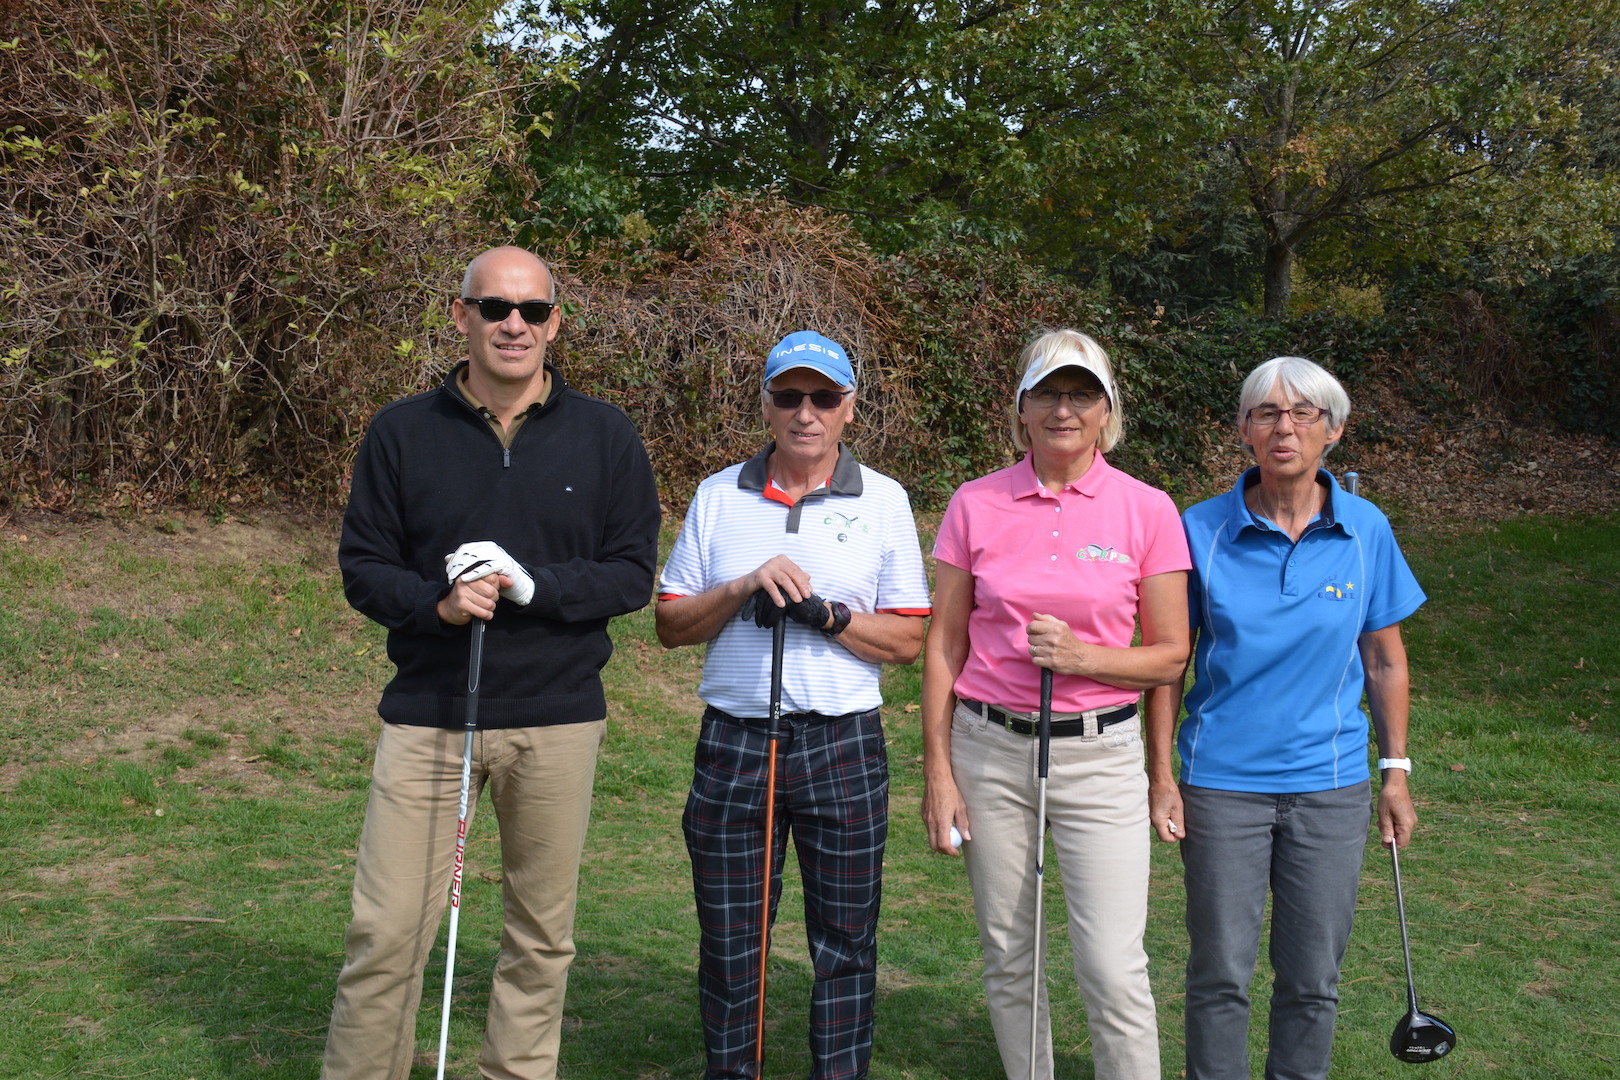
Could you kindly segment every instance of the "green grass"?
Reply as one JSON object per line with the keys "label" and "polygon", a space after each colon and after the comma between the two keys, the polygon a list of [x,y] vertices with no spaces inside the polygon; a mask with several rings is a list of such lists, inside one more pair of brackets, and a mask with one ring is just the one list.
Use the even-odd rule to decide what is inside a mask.
{"label": "green grass", "polygon": [[[330,562],[295,557],[244,562],[164,552],[117,535],[0,546],[0,659],[10,716],[0,739],[0,810],[8,827],[0,855],[1,1077],[311,1077],[316,1074],[341,947],[380,689],[389,674],[378,631],[346,609]],[[1462,1047],[1425,1077],[1578,1078],[1620,1074],[1620,1012],[1612,992],[1620,919],[1615,606],[1620,587],[1620,517],[1402,531],[1403,544],[1431,601],[1405,625],[1414,674],[1413,739],[1420,831],[1402,861],[1421,1003],[1459,1028]],[[695,986],[696,930],[679,818],[690,773],[700,651],[659,649],[646,611],[617,621],[617,657],[608,670],[611,728],[598,779],[563,1046],[563,1073],[572,1080],[691,1077],[702,1069]],[[893,803],[880,950],[879,1028],[873,1075],[883,1080],[995,1078],[1000,1070],[984,1007],[970,895],[959,862],[927,853],[917,812],[921,789],[916,667],[887,676]],[[1408,1076],[1386,1049],[1405,997],[1389,864],[1371,847],[1344,979],[1334,1076]],[[470,834],[449,1075],[472,1077],[499,931],[499,852],[487,803]],[[792,865],[771,964],[769,1069],[775,1076],[807,1073],[805,1006],[811,977]],[[1174,848],[1155,844],[1149,943],[1167,1078],[1181,1074],[1182,891]],[[1086,1030],[1063,940],[1061,880],[1047,882],[1059,1078],[1092,1077]],[[414,1077],[431,1077],[443,949],[429,968]],[[1266,989],[1260,973],[1252,1045],[1263,1052]]]}

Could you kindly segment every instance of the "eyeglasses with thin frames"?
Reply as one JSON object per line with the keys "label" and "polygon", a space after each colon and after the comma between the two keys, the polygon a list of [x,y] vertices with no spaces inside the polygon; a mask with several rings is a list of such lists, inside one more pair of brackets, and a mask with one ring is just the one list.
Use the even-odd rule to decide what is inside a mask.
{"label": "eyeglasses with thin frames", "polygon": [[1285,412],[1289,415],[1292,423],[1298,426],[1308,426],[1317,422],[1327,413],[1326,409],[1314,406],[1296,406],[1285,410],[1272,406],[1262,406],[1250,409],[1246,415],[1251,426],[1260,427],[1270,427],[1278,423]]}
{"label": "eyeglasses with thin frames", "polygon": [[1063,391],[1042,387],[1038,387],[1025,392],[1026,400],[1043,409],[1055,408],[1062,398],[1067,397],[1072,407],[1078,411],[1087,411],[1106,396],[1100,391],[1083,389],[1079,390]]}
{"label": "eyeglasses with thin frames", "polygon": [[854,392],[847,390],[820,389],[813,391],[805,391],[797,389],[785,389],[781,390],[766,390],[773,407],[784,410],[797,410],[805,398],[809,398],[814,408],[823,411],[835,409],[843,403],[844,398]]}
{"label": "eyeglasses with thin frames", "polygon": [[477,309],[481,317],[488,322],[495,323],[504,322],[515,308],[526,323],[537,325],[547,322],[557,306],[556,302],[534,300],[515,303],[498,297],[461,297],[462,302]]}

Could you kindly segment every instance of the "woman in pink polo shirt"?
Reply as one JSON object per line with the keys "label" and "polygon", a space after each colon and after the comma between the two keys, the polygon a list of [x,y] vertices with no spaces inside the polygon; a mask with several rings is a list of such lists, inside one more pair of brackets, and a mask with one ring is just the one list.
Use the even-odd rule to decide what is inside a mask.
{"label": "woman in pink polo shirt", "polygon": [[[1077,980],[1086,1006],[1098,1080],[1159,1080],[1157,1028],[1143,945],[1149,868],[1148,800],[1137,706],[1140,691],[1178,677],[1188,657],[1187,546],[1176,509],[1168,495],[1111,467],[1102,456],[1122,437],[1122,418],[1108,357],[1095,340],[1071,329],[1038,336],[1022,353],[1010,431],[1022,461],[962,486],[952,498],[936,540],[936,592],[922,684],[926,790],[922,812],[934,850],[963,855],[975,902],[989,1008],[1004,1070],[1012,1080],[1050,1080],[1054,1071],[1044,978],[1038,1004],[1030,1001],[1036,954],[1034,853],[1046,830],[1036,824],[1036,728],[1042,667],[1055,672],[1047,813],[1065,892]],[[1038,1008],[1037,1060],[1031,1068],[1030,1008]]]}

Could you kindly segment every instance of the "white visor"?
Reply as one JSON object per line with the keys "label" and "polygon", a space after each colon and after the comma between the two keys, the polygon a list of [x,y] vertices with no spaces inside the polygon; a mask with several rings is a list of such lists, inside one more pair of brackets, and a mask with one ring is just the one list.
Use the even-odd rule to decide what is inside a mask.
{"label": "white visor", "polygon": [[1033,388],[1049,375],[1066,367],[1076,367],[1089,372],[1097,378],[1107,396],[1111,407],[1118,401],[1114,385],[1105,370],[1086,354],[1085,350],[1066,350],[1063,357],[1039,356],[1031,363],[1017,390],[1018,401],[1023,394]]}

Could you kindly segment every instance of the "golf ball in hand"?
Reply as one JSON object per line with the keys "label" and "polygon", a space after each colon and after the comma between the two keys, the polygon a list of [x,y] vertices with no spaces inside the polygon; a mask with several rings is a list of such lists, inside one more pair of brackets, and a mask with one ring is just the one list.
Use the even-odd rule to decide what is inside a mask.
{"label": "golf ball in hand", "polygon": [[963,838],[959,830],[956,826],[952,825],[949,834],[949,840],[952,847],[960,848],[963,842]]}

